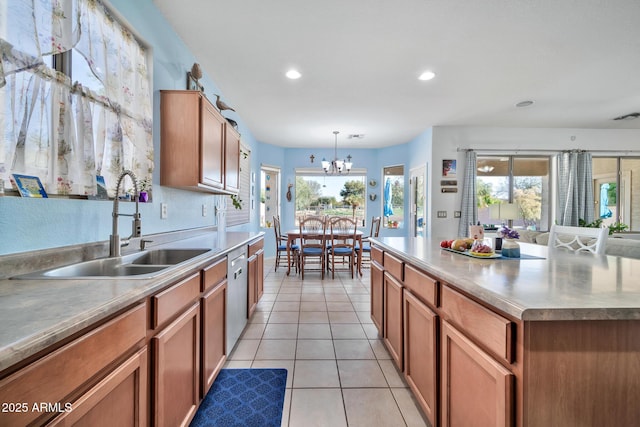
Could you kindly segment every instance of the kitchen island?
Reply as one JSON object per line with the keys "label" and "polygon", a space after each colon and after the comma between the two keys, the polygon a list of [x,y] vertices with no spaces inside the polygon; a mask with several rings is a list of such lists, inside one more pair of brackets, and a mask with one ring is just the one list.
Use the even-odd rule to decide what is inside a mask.
{"label": "kitchen island", "polygon": [[566,426],[635,425],[640,416],[640,362],[640,260],[617,257],[567,253],[538,245],[521,244],[523,259],[478,259],[442,250],[438,241],[429,239],[372,238],[371,302],[372,316],[398,368],[402,370],[417,399],[433,425],[469,425]]}

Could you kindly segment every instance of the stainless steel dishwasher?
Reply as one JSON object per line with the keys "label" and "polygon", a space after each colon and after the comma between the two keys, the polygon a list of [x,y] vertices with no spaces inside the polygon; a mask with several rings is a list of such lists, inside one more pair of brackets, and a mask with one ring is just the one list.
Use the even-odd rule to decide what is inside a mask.
{"label": "stainless steel dishwasher", "polygon": [[246,245],[228,253],[228,267],[227,278],[228,282],[226,320],[227,321],[226,342],[227,356],[231,353],[235,344],[242,332],[247,322],[247,310],[248,294]]}

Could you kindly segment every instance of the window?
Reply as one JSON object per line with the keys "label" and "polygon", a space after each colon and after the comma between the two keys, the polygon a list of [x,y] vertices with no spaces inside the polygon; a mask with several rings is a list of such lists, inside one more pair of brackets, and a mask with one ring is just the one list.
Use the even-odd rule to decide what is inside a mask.
{"label": "window", "polygon": [[[0,147],[0,177],[8,183],[12,172],[38,176],[49,194],[96,195],[98,176],[103,176],[108,192],[112,196],[119,175],[125,168],[133,171],[139,180],[150,185],[153,166],[151,83],[147,70],[148,52],[135,36],[98,0],[41,0],[34,2],[8,0],[3,15],[8,25],[0,31],[0,87],[5,86],[0,93],[0,127],[3,137]],[[129,180],[124,180],[125,187],[128,191],[132,186]]]}
{"label": "window", "polygon": [[383,227],[388,228],[402,228],[404,219],[404,166],[391,166],[383,168],[383,175],[384,179],[383,186],[383,213],[384,219],[382,222]]}
{"label": "window", "polygon": [[280,215],[280,202],[279,198],[281,185],[280,180],[280,168],[262,165],[261,171],[260,211],[260,226],[270,228],[274,217]]}
{"label": "window", "polygon": [[[507,221],[512,221],[512,226],[536,230],[549,230],[550,199],[549,182],[550,161],[549,157],[489,156],[478,156],[476,185],[478,209],[478,219],[482,224],[496,226]],[[508,218],[504,216],[500,218],[497,214],[498,210],[490,207],[512,202],[517,206],[517,213]]]}
{"label": "window", "polygon": [[228,196],[227,205],[226,225],[231,226],[248,223],[250,220],[250,211],[252,210],[251,201],[252,197],[251,192],[251,180],[250,171],[251,153],[248,148],[241,144],[240,148],[239,171],[239,188],[237,196]]}
{"label": "window", "polygon": [[356,218],[359,225],[364,226],[366,216],[366,170],[352,170],[348,175],[325,175],[319,172],[304,170],[296,170],[295,197],[295,221],[297,225],[300,218],[311,215],[347,216]]}
{"label": "window", "polygon": [[603,225],[610,226],[618,223],[624,224],[629,227],[624,231],[640,231],[640,209],[636,203],[635,210],[631,200],[637,200],[640,196],[640,158],[616,157],[593,157],[592,164],[592,172],[594,183],[594,201],[595,211],[594,218],[601,221]]}

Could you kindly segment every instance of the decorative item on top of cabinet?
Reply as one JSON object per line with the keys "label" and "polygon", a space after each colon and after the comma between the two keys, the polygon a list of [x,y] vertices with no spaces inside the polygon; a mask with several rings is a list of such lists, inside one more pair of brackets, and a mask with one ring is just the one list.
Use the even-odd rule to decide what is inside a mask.
{"label": "decorative item on top of cabinet", "polygon": [[214,95],[216,98],[216,106],[219,110],[221,112],[224,110],[234,111],[235,113],[235,110],[226,104],[224,101],[220,100],[220,96],[218,94],[214,94]]}

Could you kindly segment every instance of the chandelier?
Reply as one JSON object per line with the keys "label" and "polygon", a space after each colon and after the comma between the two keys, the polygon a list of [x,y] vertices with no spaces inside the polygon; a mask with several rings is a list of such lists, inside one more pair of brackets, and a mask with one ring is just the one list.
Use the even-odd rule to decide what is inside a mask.
{"label": "chandelier", "polygon": [[349,173],[352,168],[352,159],[351,154],[347,156],[346,160],[339,160],[337,154],[337,137],[340,131],[333,131],[335,138],[334,159],[331,161],[327,161],[324,157],[322,160],[322,168],[326,174],[341,174],[344,172]]}

